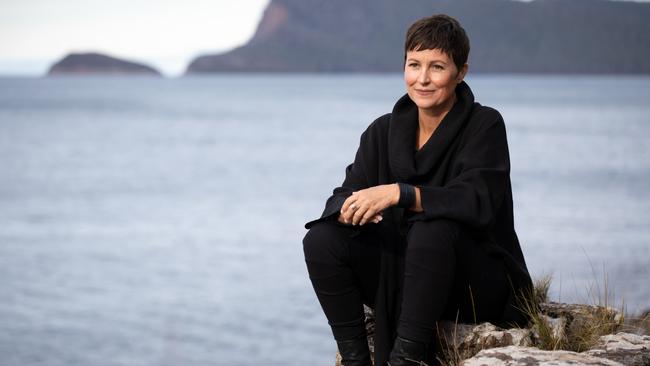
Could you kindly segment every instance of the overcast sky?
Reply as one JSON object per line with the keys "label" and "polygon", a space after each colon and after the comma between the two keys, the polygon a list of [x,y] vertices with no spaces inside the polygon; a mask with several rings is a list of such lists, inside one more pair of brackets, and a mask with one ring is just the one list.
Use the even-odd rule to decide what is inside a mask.
{"label": "overcast sky", "polygon": [[269,0],[48,0],[0,0],[0,74],[43,75],[51,64],[71,52],[96,51],[127,59],[144,62],[159,69],[168,76],[176,76],[182,73],[189,61],[199,54],[226,50],[245,43],[253,34]]}

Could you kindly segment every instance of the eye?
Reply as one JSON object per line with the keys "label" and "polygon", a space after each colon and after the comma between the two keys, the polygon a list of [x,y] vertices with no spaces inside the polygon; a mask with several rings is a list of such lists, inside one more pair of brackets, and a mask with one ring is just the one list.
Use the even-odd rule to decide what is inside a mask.
{"label": "eye", "polygon": [[438,64],[434,64],[433,67],[434,70],[444,70],[444,67],[443,66]]}
{"label": "eye", "polygon": [[419,66],[419,64],[415,63],[409,63],[408,66],[412,68],[415,68]]}

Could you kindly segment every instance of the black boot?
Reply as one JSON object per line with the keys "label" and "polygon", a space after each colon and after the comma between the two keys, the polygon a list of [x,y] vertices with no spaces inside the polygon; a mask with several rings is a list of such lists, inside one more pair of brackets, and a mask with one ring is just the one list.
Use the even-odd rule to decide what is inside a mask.
{"label": "black boot", "polygon": [[366,336],[362,336],[362,337],[350,340],[338,341],[336,340],[339,352],[342,358],[341,365],[344,366],[373,366],[368,345],[368,341]]}
{"label": "black boot", "polygon": [[395,340],[393,348],[391,352],[387,366],[430,366],[439,365],[435,357],[435,351],[433,345],[433,341],[428,344],[415,341],[408,340],[398,336]]}

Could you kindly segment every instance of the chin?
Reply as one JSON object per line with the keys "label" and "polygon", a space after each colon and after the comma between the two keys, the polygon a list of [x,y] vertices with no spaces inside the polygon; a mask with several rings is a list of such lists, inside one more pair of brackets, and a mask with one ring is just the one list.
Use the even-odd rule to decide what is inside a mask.
{"label": "chin", "polygon": [[418,99],[414,100],[414,102],[419,109],[430,109],[434,107],[435,105],[435,103],[429,100],[417,100]]}
{"label": "chin", "polygon": [[429,107],[433,105],[432,101],[416,96],[409,94],[410,99],[420,108],[425,108]]}

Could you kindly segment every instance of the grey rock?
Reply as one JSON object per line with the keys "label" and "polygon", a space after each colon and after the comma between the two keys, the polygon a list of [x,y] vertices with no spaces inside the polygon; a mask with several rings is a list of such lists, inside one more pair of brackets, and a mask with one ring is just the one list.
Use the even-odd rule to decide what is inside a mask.
{"label": "grey rock", "polygon": [[540,303],[541,312],[545,315],[546,322],[553,328],[553,334],[562,345],[562,348],[567,347],[569,349],[580,352],[589,349],[598,339],[596,338],[603,334],[615,333],[623,323],[623,314],[618,310],[610,307],[580,304],[571,304],[552,302]]}
{"label": "grey rock", "polygon": [[567,351],[546,351],[531,347],[508,346],[483,350],[473,357],[462,362],[460,366],[573,366],[577,365],[600,366],[623,366],[624,364],[614,361],[586,354]]}
{"label": "grey rock", "polygon": [[623,314],[618,310],[614,308],[601,306],[581,304],[572,304],[552,302],[540,303],[541,313],[553,318],[566,318],[569,328],[578,326],[582,326],[595,320],[605,320],[613,324],[621,323],[623,319]]}
{"label": "grey rock", "polygon": [[594,356],[613,360],[629,366],[650,366],[650,336],[619,332],[620,333],[606,335],[600,337],[599,344],[595,347],[583,353]]}
{"label": "grey rock", "polygon": [[520,346],[533,346],[532,333],[531,329],[520,329],[516,328],[508,329],[502,329],[492,324],[487,322],[476,325],[464,324],[456,324],[449,322],[441,323],[441,330],[439,338],[443,345],[443,349],[453,349],[457,355],[467,359],[483,349],[501,347],[513,345]]}

